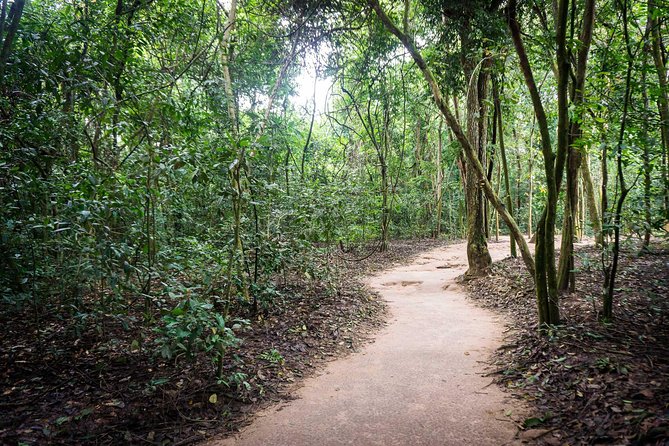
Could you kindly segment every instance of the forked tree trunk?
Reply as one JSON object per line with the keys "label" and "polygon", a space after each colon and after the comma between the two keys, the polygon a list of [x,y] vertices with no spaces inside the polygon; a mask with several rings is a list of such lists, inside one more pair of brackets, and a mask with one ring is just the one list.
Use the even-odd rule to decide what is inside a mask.
{"label": "forked tree trunk", "polygon": [[559,323],[559,313],[554,241],[555,221],[559,186],[566,156],[568,119],[567,108],[567,86],[569,67],[566,50],[567,0],[559,0],[558,5],[558,12],[556,16],[558,81],[558,138],[557,153],[554,158],[546,115],[525,49],[516,15],[516,2],[512,1],[508,8],[508,24],[524,78],[531,97],[535,114],[540,131],[547,191],[547,202],[537,227],[535,251],[535,262],[536,268],[535,281],[540,325]]}
{"label": "forked tree trunk", "polygon": [[[576,279],[574,269],[574,248],[573,244],[576,237],[578,208],[578,174],[582,160],[582,149],[579,144],[582,136],[582,130],[581,126],[582,116],[577,116],[569,123],[567,172],[565,210],[563,225],[560,260],[558,270],[558,287],[562,290],[568,289],[574,292]],[[579,38],[580,44],[577,57],[575,82],[572,88],[572,105],[575,110],[581,110],[584,96],[586,70],[593,29],[595,9],[595,0],[587,0],[584,5],[583,22]]]}

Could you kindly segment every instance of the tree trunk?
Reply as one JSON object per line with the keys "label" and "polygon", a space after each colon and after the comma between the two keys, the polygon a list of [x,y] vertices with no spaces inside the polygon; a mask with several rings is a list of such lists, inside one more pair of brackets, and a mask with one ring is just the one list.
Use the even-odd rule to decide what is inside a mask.
{"label": "tree trunk", "polygon": [[[642,124],[643,146],[642,158],[643,164],[643,194],[644,216],[644,231],[642,251],[648,250],[652,231],[651,187],[651,181],[652,167],[650,161],[650,140],[648,132],[648,119],[644,119]],[[650,117],[650,103],[648,93],[646,74],[647,68],[647,56],[649,49],[647,45],[645,46],[643,68],[641,71],[641,82],[644,111],[645,115]],[[651,25],[650,20],[647,26]]]}
{"label": "tree trunk", "polygon": [[623,26],[627,52],[627,67],[623,111],[618,139],[616,149],[616,174],[620,191],[613,214],[609,219],[609,227],[612,226],[614,235],[613,246],[611,250],[612,259],[610,263],[604,266],[605,281],[604,282],[604,293],[602,319],[607,322],[612,320],[613,316],[613,300],[620,248],[620,233],[621,227],[622,207],[627,196],[631,188],[627,188],[625,180],[622,157],[623,153],[623,145],[631,95],[631,80],[633,67],[634,57],[629,35],[627,15],[627,0],[623,0],[622,11]]}
{"label": "tree trunk", "polygon": [[[576,235],[578,207],[578,174],[582,158],[582,150],[580,146],[580,140],[582,136],[582,130],[581,126],[582,116],[578,116],[570,119],[567,143],[568,147],[567,172],[565,209],[563,225],[560,260],[558,270],[558,287],[562,290],[575,290],[575,280],[573,246]],[[592,36],[595,8],[595,0],[587,0],[584,5],[583,22],[579,39],[580,43],[577,58],[575,81],[572,90],[572,105],[577,112],[582,109],[587,62]]]}
{"label": "tree trunk", "polygon": [[[467,139],[476,153],[477,158],[481,164],[486,165],[484,160],[487,135],[487,124],[485,103],[487,91],[487,81],[488,73],[482,69],[476,70],[477,61],[472,59],[470,54],[472,50],[469,46],[468,26],[464,25],[461,34],[461,49],[464,74],[468,83],[466,116],[467,130]],[[465,275],[469,277],[477,277],[487,273],[492,262],[487,246],[485,204],[476,171],[469,166],[470,160],[466,170],[466,186],[465,191],[467,207],[467,243],[468,269]]]}
{"label": "tree trunk", "polygon": [[224,91],[226,98],[228,117],[230,123],[233,136],[236,140],[239,130],[239,123],[237,117],[237,111],[236,100],[233,88],[230,66],[232,58],[232,53],[231,36],[235,26],[236,22],[237,4],[237,0],[231,0],[230,7],[225,25],[221,43],[222,47],[222,65],[224,85]]}
{"label": "tree trunk", "polygon": [[[495,238],[496,242],[499,242],[500,229],[499,218],[499,213],[495,211]],[[501,179],[501,163],[497,163],[497,188],[496,193],[499,197],[501,185],[502,180]],[[515,241],[511,237],[511,242],[514,247],[515,252]],[[510,198],[507,194],[507,205]]]}
{"label": "tree trunk", "polygon": [[548,195],[546,205],[538,225],[536,234],[535,257],[536,271],[535,280],[539,313],[539,325],[559,323],[559,314],[557,284],[557,272],[555,262],[554,231],[559,187],[566,154],[568,117],[567,110],[567,77],[569,69],[565,50],[567,9],[567,0],[559,0],[556,28],[557,28],[558,94],[558,150],[555,159],[552,149],[547,119],[522,39],[519,25],[516,18],[516,4],[512,1],[508,11],[508,23],[522,72],[531,97],[541,137],[541,142]]}
{"label": "tree trunk", "polygon": [[4,38],[0,52],[0,85],[4,84],[4,74],[11,52],[13,42],[22,16],[25,3],[25,0],[15,0],[10,8],[7,18],[9,25],[7,28],[7,35],[4,37],[5,17],[7,6],[7,1],[4,0],[2,6],[2,16],[0,19],[0,39]]}
{"label": "tree trunk", "polygon": [[389,231],[389,199],[388,201],[389,186],[387,168],[385,157],[380,156],[379,161],[381,164],[381,177],[382,207],[381,230],[381,238],[380,251],[383,252],[387,251],[388,247]]}
{"label": "tree trunk", "polygon": [[594,232],[596,246],[602,246],[602,232],[600,212],[597,206],[597,201],[594,187],[590,171],[588,154],[585,151],[581,166],[581,174],[583,181],[583,188],[591,224]]}
{"label": "tree trunk", "polygon": [[[493,96],[498,123],[498,134],[500,154],[504,177],[504,182],[506,193],[506,204],[510,215],[513,216],[513,211],[511,191],[510,185],[509,170],[506,156],[506,152],[504,142],[504,131],[502,115],[500,95],[497,81],[493,77]],[[510,245],[510,249],[511,257],[517,258],[516,245],[512,237]]]}
{"label": "tree trunk", "polygon": [[422,121],[420,115],[417,119],[415,127],[415,138],[414,155],[413,176],[417,177],[421,175],[422,147],[421,143],[422,133]]}
{"label": "tree trunk", "polygon": [[669,160],[669,91],[667,77],[667,70],[664,59],[662,54],[659,22],[656,16],[657,8],[656,4],[657,0],[648,0],[648,24],[650,28],[650,38],[652,53],[660,88],[660,92],[658,100],[658,106],[661,122],[660,124],[663,148],[662,156],[663,160],[662,166],[663,172],[662,172],[664,187],[664,206],[665,220],[669,220],[669,175],[667,163]]}
{"label": "tree trunk", "polygon": [[533,234],[533,190],[534,184],[533,180],[534,148],[533,144],[535,118],[533,117],[532,127],[530,133],[530,137],[528,155],[528,168],[529,182],[528,205],[528,222],[527,226],[528,239],[532,240]]}
{"label": "tree trunk", "polygon": [[441,231],[442,209],[443,205],[442,201],[443,183],[443,168],[442,164],[443,138],[442,134],[443,124],[443,119],[441,119],[439,124],[438,133],[438,141],[435,160],[436,168],[435,198],[436,206],[436,218],[434,234],[434,238],[439,238]]}
{"label": "tree trunk", "polygon": [[379,162],[381,166],[382,182],[382,213],[381,230],[382,234],[380,250],[383,252],[387,251],[388,247],[389,234],[390,214],[389,187],[390,183],[389,179],[387,161],[390,148],[390,112],[387,101],[384,101],[383,128],[383,140],[380,142],[378,156]]}

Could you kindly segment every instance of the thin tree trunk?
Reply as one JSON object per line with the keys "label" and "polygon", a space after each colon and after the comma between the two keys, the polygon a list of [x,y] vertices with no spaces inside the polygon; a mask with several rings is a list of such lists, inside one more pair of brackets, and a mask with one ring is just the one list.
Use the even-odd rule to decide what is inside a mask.
{"label": "thin tree trunk", "polygon": [[583,188],[591,224],[593,228],[596,246],[602,246],[602,234],[601,219],[594,188],[589,165],[589,157],[586,151],[581,164],[581,174],[583,181]]}
{"label": "thin tree trunk", "polygon": [[317,77],[314,80],[314,88],[312,98],[312,110],[309,128],[308,132],[307,137],[304,144],[301,156],[300,171],[300,178],[303,182],[305,175],[305,163],[310,142],[312,137],[314,124],[315,120],[316,110],[316,91]]}
{"label": "thin tree trunk", "polygon": [[237,140],[239,129],[239,124],[237,116],[237,111],[236,98],[233,89],[233,84],[230,70],[230,66],[232,59],[232,53],[231,36],[235,26],[236,22],[237,4],[237,0],[230,0],[230,7],[224,29],[222,40],[222,66],[224,85],[224,91],[226,98],[228,116],[231,126],[233,137]]}
{"label": "thin tree trunk", "polygon": [[[580,199],[579,202],[578,213],[581,218],[578,228],[578,242],[582,241],[585,236],[586,215],[585,202],[585,193],[583,190],[583,181],[579,181],[578,194]],[[579,175],[579,179],[583,177]]]}
{"label": "thin tree trunk", "polygon": [[415,138],[414,155],[413,176],[417,177],[421,175],[421,171],[422,151],[421,142],[422,122],[420,116],[417,119],[415,129]]}
{"label": "thin tree trunk", "polygon": [[[389,136],[390,114],[387,101],[383,101],[383,115],[382,130],[377,131],[372,118],[371,105],[371,101],[368,100],[364,116],[353,94],[342,85],[342,90],[351,101],[356,114],[364,128],[366,133],[373,145],[376,153],[381,176],[381,190],[382,204],[380,226],[381,239],[380,248],[381,252],[387,250],[388,244],[388,234],[390,218],[390,212],[388,196],[389,191],[389,187],[387,159],[387,154],[389,150]],[[369,96],[371,98],[371,90]]]}
{"label": "thin tree trunk", "polygon": [[[506,202],[509,214],[513,217],[513,209],[508,165],[506,156],[506,152],[504,142],[504,131],[502,115],[500,95],[497,80],[493,77],[493,96],[498,123],[498,133],[501,162],[504,174],[504,182],[506,193]],[[510,245],[510,249],[511,257],[517,258],[516,245],[512,237]]]}
{"label": "thin tree trunk", "polygon": [[[499,219],[499,213],[495,211],[495,238],[498,243],[499,241],[500,228]],[[496,192],[499,197],[501,185],[501,163],[497,163],[497,188]],[[514,255],[515,253],[515,241],[511,237],[511,242],[514,247]],[[507,205],[510,197],[507,190]]]}
{"label": "thin tree trunk", "polygon": [[527,231],[528,235],[528,239],[532,240],[533,234],[533,189],[534,185],[533,178],[534,151],[534,141],[533,143],[534,131],[535,117],[533,117],[532,127],[530,133],[530,137],[528,155],[529,188],[528,201],[528,226]]}
{"label": "thin tree trunk", "polygon": [[[239,130],[238,109],[230,69],[233,57],[231,36],[236,24],[237,0],[231,0],[230,8],[228,12],[222,39],[222,58],[224,85],[231,134],[237,151],[237,157],[231,164],[229,173],[231,187],[233,191],[232,201],[233,217],[233,241],[228,260],[227,270],[226,299],[226,307],[230,302],[234,288],[232,278],[235,271],[241,283],[243,296],[246,302],[251,302],[248,281],[244,272],[244,266],[246,262],[242,237],[242,221],[244,186],[243,181],[243,174],[250,178],[250,169],[246,160],[246,145],[241,145],[239,139]],[[265,111],[255,136],[255,142],[263,135],[277,94],[290,65],[296,54],[300,33],[298,32],[294,37],[291,51],[285,57],[274,84],[270,92]],[[253,209],[255,223],[255,238],[259,237],[258,213],[255,203]],[[255,261],[257,266],[259,258],[258,244],[256,239]],[[257,312],[257,301],[254,296],[253,309]],[[254,204],[253,192],[251,188],[251,200]]]}
{"label": "thin tree trunk", "polygon": [[438,132],[438,141],[436,153],[436,171],[437,169],[435,189],[436,213],[436,221],[434,234],[434,238],[439,238],[441,231],[442,209],[443,175],[444,175],[442,163],[443,138],[442,134],[443,124],[443,119],[441,119],[439,123]]}
{"label": "thin tree trunk", "polygon": [[[651,181],[652,167],[650,161],[650,140],[648,132],[648,119],[644,119],[642,124],[643,144],[642,160],[643,162],[643,193],[644,215],[645,224],[642,251],[648,250],[652,231],[651,187]],[[647,116],[650,116],[650,103],[648,93],[646,74],[647,66],[647,56],[649,49],[646,44],[644,55],[644,66],[641,72],[641,81],[644,111]],[[647,26],[648,27],[651,25],[650,21]]]}
{"label": "thin tree trunk", "polygon": [[389,138],[390,112],[387,101],[384,101],[383,141],[381,143],[380,152],[378,152],[378,159],[381,167],[382,185],[382,208],[381,231],[381,244],[380,251],[385,252],[388,248],[389,233],[390,213],[388,194],[389,194],[389,184],[387,160],[389,149]]}
{"label": "thin tree trunk", "polygon": [[[578,174],[582,158],[579,142],[582,136],[581,116],[577,116],[568,123],[570,129],[567,140],[568,150],[566,195],[560,258],[558,270],[558,287],[562,290],[575,290],[575,281],[573,245],[576,235],[578,207]],[[577,58],[575,81],[573,86],[572,105],[575,110],[580,110],[583,102],[587,61],[592,38],[595,10],[595,0],[587,0],[584,5],[583,22],[579,39],[580,43]]]}
{"label": "thin tree trunk", "polygon": [[623,112],[620,128],[619,136],[616,148],[616,174],[620,191],[612,217],[612,223],[614,235],[613,246],[611,250],[612,259],[611,263],[605,266],[604,298],[602,315],[603,321],[611,321],[613,317],[613,299],[615,288],[615,282],[619,260],[622,207],[627,196],[631,188],[627,188],[624,175],[623,163],[622,159],[623,153],[623,145],[628,114],[629,104],[631,96],[631,78],[633,67],[633,56],[629,34],[627,17],[628,11],[628,7],[627,0],[623,0],[623,6],[622,17],[627,53],[627,66]]}
{"label": "thin tree trunk", "polygon": [[650,40],[653,58],[660,87],[660,91],[658,101],[658,107],[661,121],[660,125],[663,148],[662,156],[663,160],[662,167],[662,174],[664,186],[664,205],[665,219],[669,221],[669,174],[667,164],[669,160],[669,90],[667,78],[667,68],[662,54],[659,22],[656,17],[657,13],[657,0],[648,0],[648,24],[650,28]]}
{"label": "thin tree trunk", "polygon": [[[0,52],[0,84],[4,83],[4,79],[5,69],[9,60],[14,39],[16,35],[25,4],[25,0],[15,0],[10,8],[9,13],[6,13],[7,5],[7,1],[3,0],[2,7],[2,15],[1,20],[2,32],[0,32],[0,39],[3,39],[5,20],[9,20],[9,25],[7,28],[7,34],[4,38]],[[7,14],[7,19],[5,19],[5,14]]]}
{"label": "thin tree trunk", "polygon": [[[226,304],[225,313],[227,314],[229,304],[232,300],[232,295],[236,288],[233,282],[233,275],[235,271],[241,283],[242,291],[246,303],[251,301],[247,282],[243,273],[244,251],[241,230],[243,190],[242,181],[242,165],[244,161],[244,149],[240,147],[236,158],[231,165],[229,173],[233,194],[232,199],[233,221],[233,239],[228,259],[226,283]],[[239,126],[237,108],[230,69],[230,65],[232,61],[232,51],[231,38],[236,22],[237,0],[231,0],[230,8],[228,12],[222,39],[222,62],[224,90],[228,114],[229,128],[235,145],[239,144]]]}

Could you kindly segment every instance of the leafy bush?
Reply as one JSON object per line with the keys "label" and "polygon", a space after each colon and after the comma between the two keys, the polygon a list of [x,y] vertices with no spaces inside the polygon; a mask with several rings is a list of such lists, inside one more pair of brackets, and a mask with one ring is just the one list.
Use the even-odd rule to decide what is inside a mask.
{"label": "leafy bush", "polygon": [[[205,352],[218,366],[218,374],[220,378],[223,359],[228,348],[238,346],[241,341],[235,335],[232,329],[227,327],[225,319],[222,315],[213,311],[213,305],[194,297],[190,297],[163,316],[163,325],[155,329],[160,335],[156,342],[161,356],[166,359],[178,358],[183,355],[192,360],[198,352]],[[246,324],[248,321],[236,321],[241,324]]]}

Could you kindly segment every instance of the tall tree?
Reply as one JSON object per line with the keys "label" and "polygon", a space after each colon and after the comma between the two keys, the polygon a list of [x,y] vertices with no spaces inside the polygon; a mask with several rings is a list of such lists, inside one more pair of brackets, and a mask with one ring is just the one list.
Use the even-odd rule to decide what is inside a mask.
{"label": "tall tree", "polygon": [[449,104],[444,98],[437,82],[421,53],[415,46],[413,38],[399,29],[381,7],[377,0],[369,0],[368,2],[386,29],[398,38],[412,57],[423,75],[430,89],[433,99],[456,138],[461,145],[467,159],[477,176],[487,197],[508,226],[520,248],[522,257],[528,270],[534,275],[535,265],[527,244],[514,219],[508,212],[502,202],[496,194],[479,159],[477,150],[470,142],[452,111]]}
{"label": "tall tree", "polygon": [[587,63],[592,38],[595,16],[595,0],[587,0],[584,5],[581,30],[579,37],[579,44],[574,68],[575,78],[571,86],[571,102],[570,106],[575,111],[570,118],[568,140],[568,149],[566,175],[566,196],[560,255],[558,285],[561,290],[569,289],[573,291],[575,287],[574,242],[577,221],[576,216],[579,202],[578,195],[578,179],[582,161],[583,144],[581,140],[583,135],[582,126],[585,115],[583,106]]}

